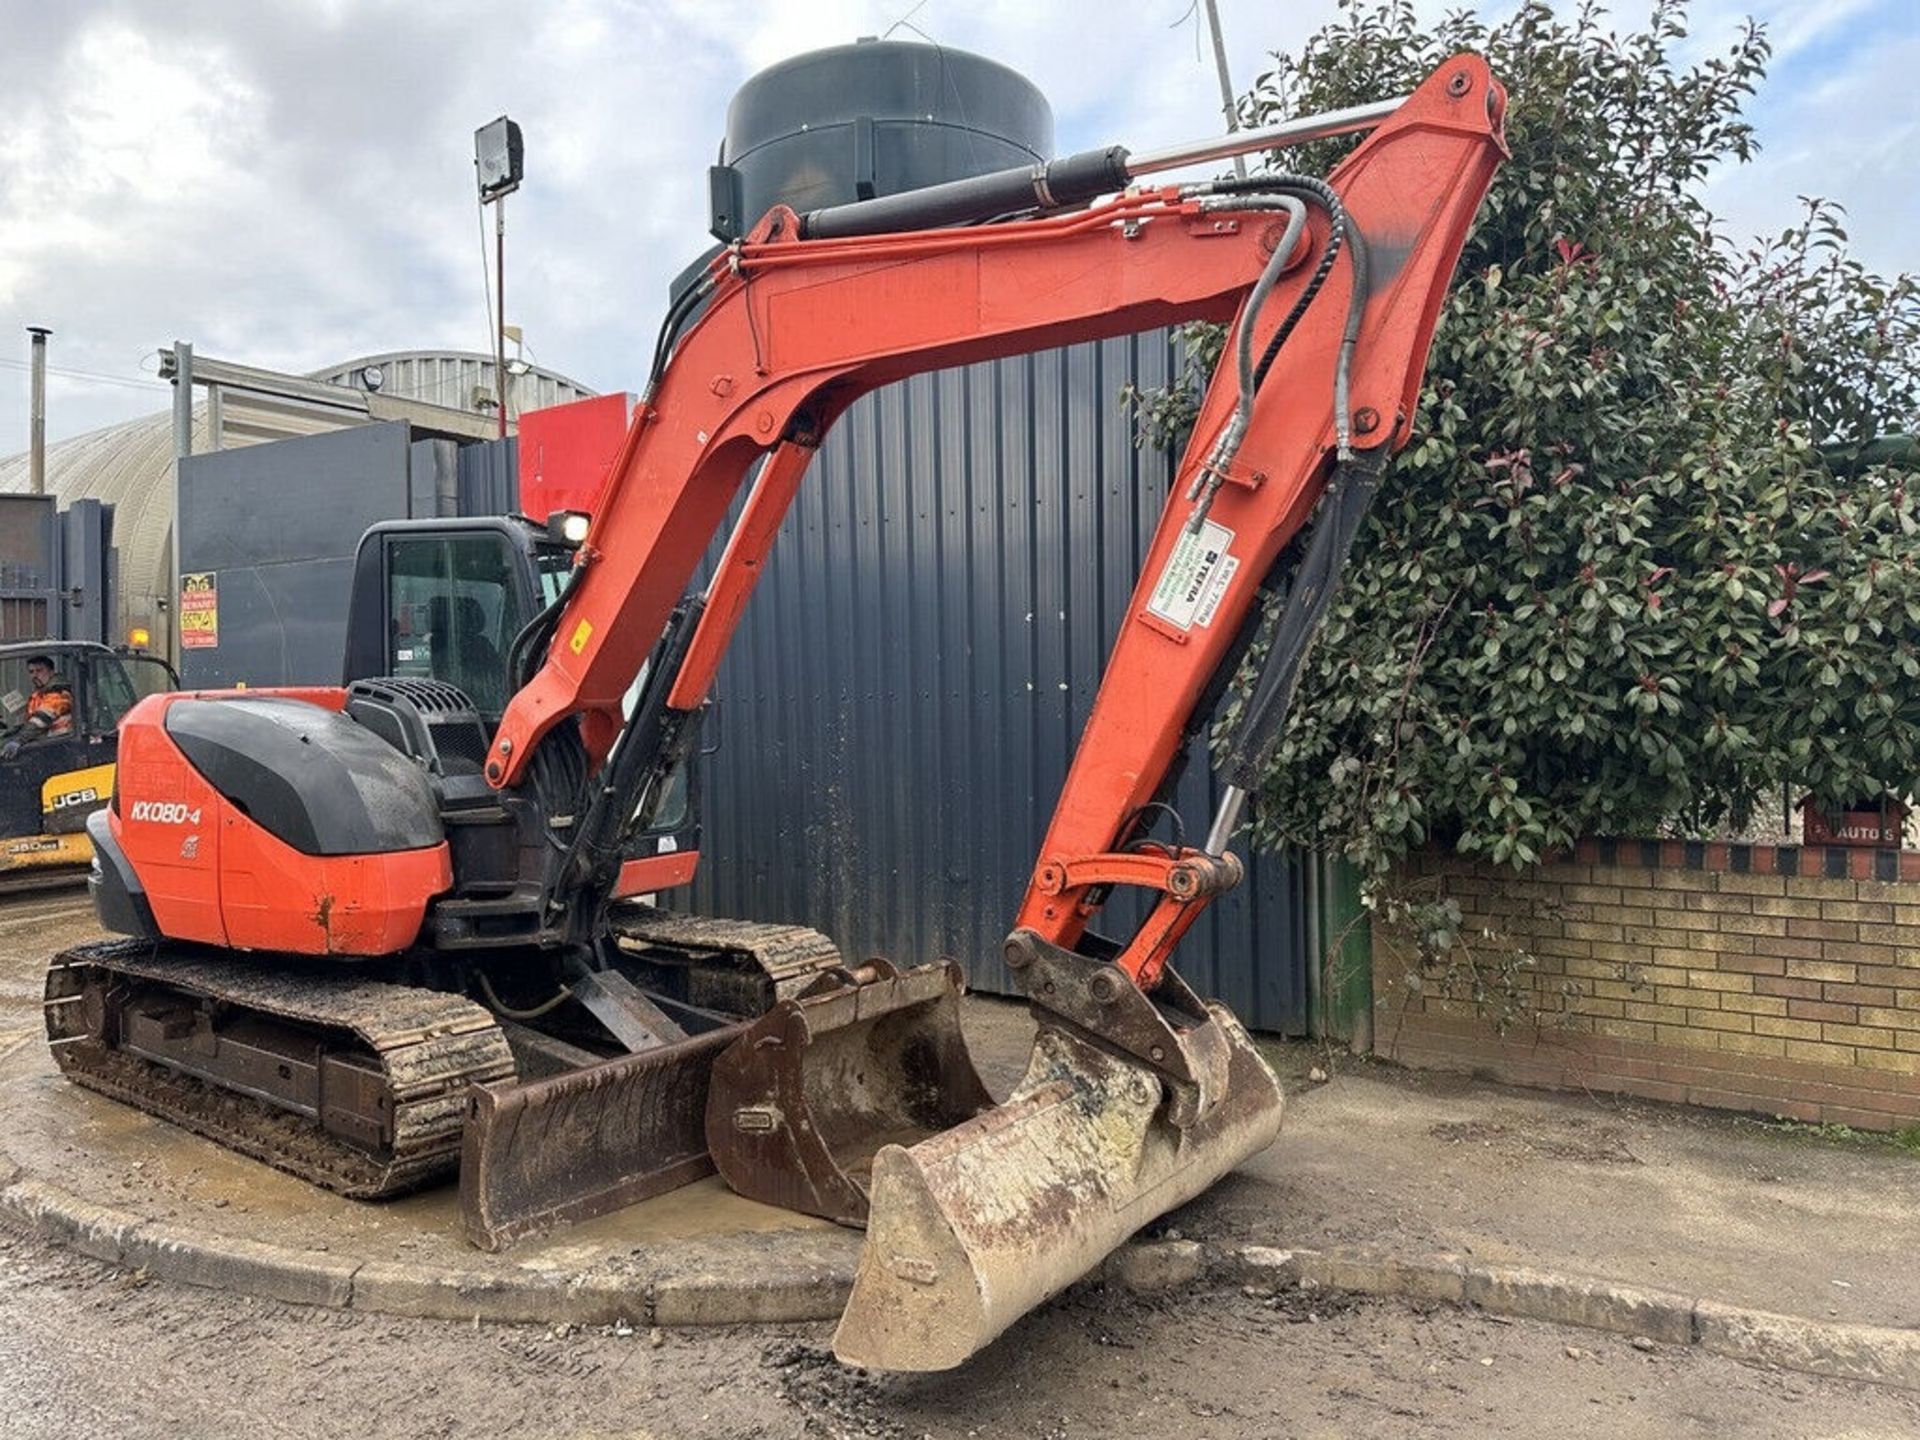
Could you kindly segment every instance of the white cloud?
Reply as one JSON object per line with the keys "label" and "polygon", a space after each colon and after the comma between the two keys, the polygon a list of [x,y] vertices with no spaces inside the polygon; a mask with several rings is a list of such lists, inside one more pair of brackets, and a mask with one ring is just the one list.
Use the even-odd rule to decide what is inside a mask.
{"label": "white cloud", "polygon": [[[1221,126],[1210,58],[1184,0],[1118,5],[1082,0],[840,0],[478,0],[458,6],[336,0],[240,7],[227,0],[173,0],[165,7],[70,0],[10,8],[0,78],[10,114],[0,133],[0,359],[25,358],[24,324],[53,325],[55,365],[127,377],[150,369],[153,348],[182,337],[207,354],[298,371],[392,347],[487,345],[469,139],[475,126],[506,110],[527,131],[528,184],[508,202],[508,310],[541,362],[601,389],[637,384],[668,280],[704,244],[705,182],[733,89],[757,68],[808,49],[885,31],[911,10],[909,29],[1014,65],[1051,97],[1063,151],[1119,141],[1142,149],[1212,133]],[[1852,202],[1859,233],[1887,253],[1911,227],[1911,136],[1910,53],[1886,46],[1804,87],[1759,167],[1719,180],[1713,195],[1738,217],[1790,214],[1792,189],[1815,185]],[[1293,46],[1333,12],[1333,1],[1221,0],[1235,81],[1244,88],[1274,49]],[[55,380],[49,431],[70,434],[164,404],[164,392]],[[1871,7],[1863,0],[1800,8],[1775,0],[1781,49],[1818,50]],[[25,375],[0,367],[0,455],[25,443]],[[1735,0],[1700,10],[1702,40],[1730,36]]]}

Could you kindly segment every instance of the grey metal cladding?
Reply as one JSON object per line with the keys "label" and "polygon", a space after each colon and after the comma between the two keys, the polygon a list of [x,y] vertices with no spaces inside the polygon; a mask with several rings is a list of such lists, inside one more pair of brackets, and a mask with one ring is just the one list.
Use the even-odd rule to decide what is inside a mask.
{"label": "grey metal cladding", "polygon": [[[874,953],[912,964],[952,954],[980,989],[1013,993],[999,955],[1169,486],[1171,457],[1135,446],[1120,387],[1164,383],[1175,361],[1167,333],[1151,333],[911,378],[860,400],[829,436],[786,521],[718,680],[720,749],[705,763],[705,859],[692,902],[706,912],[805,922],[828,931],[854,961]],[[1294,855],[1264,855],[1182,944],[1174,961],[1200,992],[1226,1000],[1251,1026],[1291,1034],[1306,1029],[1302,869]],[[1176,795],[1190,843],[1198,843],[1213,808],[1214,786],[1205,755],[1193,756]],[[1120,895],[1101,919],[1107,933],[1127,934],[1140,911]]]}

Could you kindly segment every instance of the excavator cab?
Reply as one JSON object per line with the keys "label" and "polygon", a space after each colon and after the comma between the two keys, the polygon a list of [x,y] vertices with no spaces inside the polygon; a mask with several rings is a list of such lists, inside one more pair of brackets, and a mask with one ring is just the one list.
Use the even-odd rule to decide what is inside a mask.
{"label": "excavator cab", "polygon": [[[343,684],[387,679],[448,684],[468,698],[481,723],[482,742],[490,739],[518,682],[508,671],[516,640],[549,608],[561,601],[573,573],[577,546],[560,523],[541,525],[520,515],[380,522],[363,534],[355,558],[343,668]],[[696,754],[691,751],[672,771],[647,820],[621,840],[621,865],[611,899],[654,895],[691,882],[697,868],[700,830]],[[637,697],[644,674],[630,692]]]}

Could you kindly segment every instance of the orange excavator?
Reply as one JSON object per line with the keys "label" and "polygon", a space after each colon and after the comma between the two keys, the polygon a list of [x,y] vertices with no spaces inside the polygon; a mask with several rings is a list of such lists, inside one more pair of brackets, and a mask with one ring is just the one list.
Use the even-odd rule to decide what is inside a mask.
{"label": "orange excavator", "polygon": [[[1504,93],[1478,57],[1459,55],[1401,100],[1140,156],[1117,148],[807,213],[774,207],[669,308],[642,399],[594,516],[375,528],[360,550],[343,687],[151,696],[125,718],[113,804],[92,818],[97,909],[125,938],[56,956],[47,979],[48,1036],[67,1076],[352,1196],[389,1195],[459,1171],[469,1236],[490,1249],[718,1171],[737,1191],[867,1230],[853,1292],[834,1342],[842,1360],[892,1370],[955,1366],[1132,1234],[1274,1139],[1284,1103],[1277,1081],[1232,1013],[1195,995],[1168,961],[1183,934],[1243,873],[1228,844],[1279,736],[1299,666],[1384,465],[1407,440],[1430,341],[1454,268],[1501,154]],[[1199,319],[1233,326],[1003,953],[1038,1022],[1026,1077],[997,1105],[976,1076],[960,1035],[958,966],[845,963],[816,932],[668,914],[625,898],[679,874],[689,761],[716,669],[820,438],[860,394],[918,372]],[[1263,656],[1221,760],[1228,788],[1199,846],[1160,832],[1169,778],[1249,652]],[[1197,183],[1145,183],[1145,175],[1368,128],[1373,132],[1324,180],[1280,171]],[[1147,918],[1127,937],[1100,934],[1096,919],[1118,886],[1147,891]],[[693,576],[755,465],[760,471],[708,582]],[[448,628],[496,625],[515,620],[504,649]]]}

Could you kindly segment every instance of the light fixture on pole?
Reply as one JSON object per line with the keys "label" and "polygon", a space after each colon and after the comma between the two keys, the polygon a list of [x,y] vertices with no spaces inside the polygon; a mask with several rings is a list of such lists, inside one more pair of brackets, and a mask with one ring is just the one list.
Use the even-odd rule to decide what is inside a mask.
{"label": "light fixture on pole", "polygon": [[499,436],[506,437],[508,421],[505,353],[504,260],[504,197],[518,188],[523,177],[524,150],[521,128],[504,114],[475,131],[475,162],[480,204],[495,206],[495,283],[496,319],[494,339],[499,426]]}

